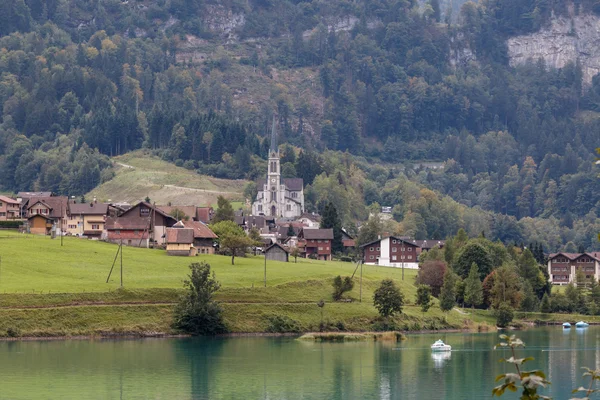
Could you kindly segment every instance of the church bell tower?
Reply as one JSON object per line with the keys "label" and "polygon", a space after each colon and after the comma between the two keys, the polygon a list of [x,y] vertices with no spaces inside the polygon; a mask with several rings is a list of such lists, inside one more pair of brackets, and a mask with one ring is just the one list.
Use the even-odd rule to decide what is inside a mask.
{"label": "church bell tower", "polygon": [[271,137],[271,142],[269,151],[268,166],[267,180],[266,182],[265,193],[268,193],[265,214],[271,216],[276,217],[280,216],[282,211],[280,206],[283,202],[280,193],[281,178],[280,171],[280,156],[277,144],[275,116],[273,118]]}

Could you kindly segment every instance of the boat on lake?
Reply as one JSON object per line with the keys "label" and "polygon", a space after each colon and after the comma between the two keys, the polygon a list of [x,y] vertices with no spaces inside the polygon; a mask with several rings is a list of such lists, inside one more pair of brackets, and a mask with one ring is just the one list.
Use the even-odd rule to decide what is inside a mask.
{"label": "boat on lake", "polygon": [[562,325],[564,329],[568,329],[571,328],[571,324],[567,322],[563,323]]}
{"label": "boat on lake", "polygon": [[576,327],[578,328],[582,328],[590,326],[589,325],[589,324],[583,321],[580,321],[576,323]]}
{"label": "boat on lake", "polygon": [[451,351],[451,347],[450,345],[446,345],[442,340],[438,340],[432,345],[431,346],[431,350],[434,352],[440,352],[447,351]]}

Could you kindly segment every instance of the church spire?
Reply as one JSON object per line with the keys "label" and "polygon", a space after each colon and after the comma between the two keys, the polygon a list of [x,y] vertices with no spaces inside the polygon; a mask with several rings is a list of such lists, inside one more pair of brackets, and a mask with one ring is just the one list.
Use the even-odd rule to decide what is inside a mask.
{"label": "church spire", "polygon": [[271,139],[270,152],[276,152],[278,151],[277,144],[276,125],[275,115],[274,117],[273,115],[272,130],[271,135]]}

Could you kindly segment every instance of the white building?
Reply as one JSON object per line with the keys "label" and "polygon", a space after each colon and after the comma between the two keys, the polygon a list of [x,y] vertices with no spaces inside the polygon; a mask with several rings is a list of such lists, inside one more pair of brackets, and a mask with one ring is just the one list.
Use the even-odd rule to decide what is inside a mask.
{"label": "white building", "polygon": [[304,211],[303,179],[299,178],[281,179],[280,156],[277,144],[275,128],[275,121],[273,121],[273,125],[271,137],[271,143],[269,152],[268,169],[267,175],[265,180],[259,180],[257,184],[258,190],[257,198],[252,207],[252,214],[270,216],[276,218],[295,218],[301,216]]}

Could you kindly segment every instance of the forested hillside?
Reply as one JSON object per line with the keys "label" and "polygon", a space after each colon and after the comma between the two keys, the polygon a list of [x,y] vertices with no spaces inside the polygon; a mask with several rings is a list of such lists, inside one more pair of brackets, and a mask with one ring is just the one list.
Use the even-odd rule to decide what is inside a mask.
{"label": "forested hillside", "polygon": [[[593,150],[600,145],[600,77],[584,86],[581,67],[576,60],[561,69],[552,69],[537,61],[510,68],[506,41],[510,36],[539,30],[554,16],[600,12],[595,1],[487,0],[482,2],[395,0],[230,0],[226,1],[170,0],[6,0],[0,6],[0,184],[5,191],[42,189],[70,195],[82,195],[113,176],[108,157],[143,148],[186,168],[218,177],[254,179],[264,173],[267,142],[264,138],[273,114],[277,117],[281,141],[292,145],[284,148],[284,175],[304,177],[307,188],[309,210],[321,209],[335,180],[340,189],[334,200],[348,223],[366,220],[371,204],[395,205],[394,218],[400,223],[396,228],[420,237],[445,237],[461,227],[507,241],[540,241],[549,249],[581,245],[591,250],[599,245],[593,233],[599,224],[600,186]],[[445,161],[445,167],[435,170],[413,169],[411,165],[426,161]],[[457,212],[439,212],[451,207]]]}

